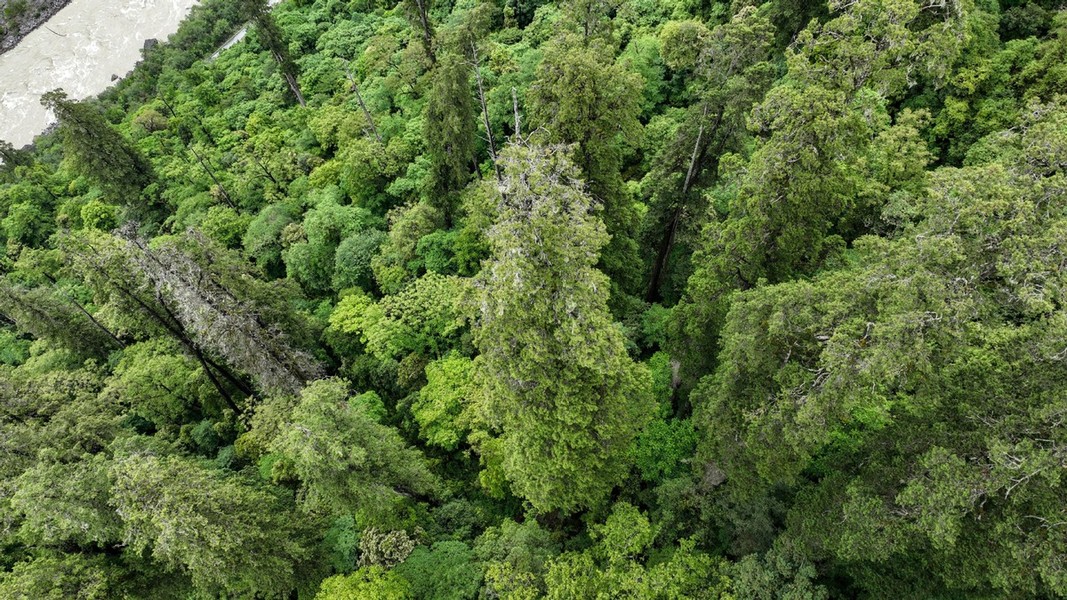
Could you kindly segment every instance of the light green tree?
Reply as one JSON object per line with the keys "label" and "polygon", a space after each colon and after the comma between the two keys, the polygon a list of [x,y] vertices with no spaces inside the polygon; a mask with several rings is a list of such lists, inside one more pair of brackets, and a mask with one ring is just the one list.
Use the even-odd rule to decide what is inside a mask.
{"label": "light green tree", "polygon": [[[306,212],[302,225],[303,238],[292,243],[282,253],[289,276],[297,280],[311,293],[324,294],[330,291],[337,268],[336,252],[342,242],[378,225],[380,221],[367,210],[358,206],[342,205],[338,201],[342,193],[335,186],[313,193],[314,207]],[[297,229],[296,234],[302,233]]]}
{"label": "light green tree", "polygon": [[452,353],[427,365],[425,371],[427,382],[420,390],[417,397],[412,402],[411,411],[420,428],[420,435],[429,443],[450,450],[455,449],[459,443],[465,439],[468,428],[466,411],[472,405],[476,392],[473,377],[473,360],[455,353]]}
{"label": "light green tree", "polygon": [[358,335],[369,353],[381,359],[401,359],[412,354],[426,360],[442,356],[458,343],[460,335],[465,329],[458,305],[467,286],[467,280],[430,273],[411,283],[397,293],[387,296],[376,302],[365,294],[355,293],[347,296],[340,301],[330,317],[331,328],[342,333]]}
{"label": "light green tree", "polygon": [[324,580],[317,595],[315,600],[406,600],[411,597],[409,593],[410,584],[393,571],[388,571],[380,567],[373,566],[363,568],[349,575],[339,575]]}
{"label": "light green tree", "polygon": [[150,551],[155,559],[170,567],[185,570],[201,593],[212,595],[279,595],[288,593],[297,587],[299,563],[311,556],[291,506],[269,491],[240,477],[226,476],[191,460],[175,456],[160,456],[154,450],[132,446],[118,454],[111,471],[114,481],[111,502],[124,522],[126,543],[136,552]]}
{"label": "light green tree", "polygon": [[67,554],[56,552],[46,552],[31,559],[14,564],[12,569],[0,574],[0,595],[6,598],[18,599],[63,600],[73,598],[89,600],[103,600],[118,592],[117,580],[121,577],[120,572],[108,563],[105,557],[79,554]]}
{"label": "light green tree", "polygon": [[475,543],[474,550],[479,559],[485,563],[486,573],[485,591],[508,600],[524,600],[542,597],[545,591],[544,578],[552,558],[559,554],[559,546],[549,531],[543,528],[532,518],[521,524],[508,520],[486,530]]}
{"label": "light green tree", "polygon": [[14,483],[16,490],[10,498],[12,512],[20,517],[19,534],[27,544],[90,549],[120,542],[122,538],[122,529],[119,517],[108,503],[110,487],[108,474],[109,462],[105,454],[85,455],[77,460],[59,462],[48,459],[56,457],[56,452],[43,451],[44,459],[22,473]]}
{"label": "light green tree", "polygon": [[617,503],[604,524],[591,526],[591,535],[597,544],[587,551],[566,553],[551,561],[546,577],[547,589],[546,599],[563,600],[571,598],[612,599],[616,598],[653,599],[693,598],[710,599],[728,598],[729,580],[722,572],[722,561],[697,551],[692,540],[683,540],[668,561],[646,566],[643,556],[651,548],[657,532],[656,528],[640,510],[627,503]]}
{"label": "light green tree", "polygon": [[216,414],[222,407],[222,400],[194,359],[182,353],[179,345],[169,338],[156,338],[126,347],[104,391],[114,398],[130,406],[132,412],[161,426],[183,423],[202,411]]}
{"label": "light green tree", "polygon": [[305,388],[286,422],[280,424],[277,436],[269,447],[290,461],[303,486],[302,501],[308,509],[340,513],[361,511],[371,514],[387,510],[396,502],[412,494],[423,495],[432,493],[436,483],[419,451],[409,447],[395,430],[378,422],[372,406],[367,403],[371,398],[350,398],[345,382],[337,379],[318,380]]}

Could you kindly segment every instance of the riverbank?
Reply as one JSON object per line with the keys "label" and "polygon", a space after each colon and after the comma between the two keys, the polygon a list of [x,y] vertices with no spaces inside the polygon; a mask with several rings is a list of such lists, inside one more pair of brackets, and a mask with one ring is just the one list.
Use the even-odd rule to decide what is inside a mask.
{"label": "riverbank", "polygon": [[18,147],[28,143],[47,126],[51,118],[39,101],[42,93],[62,87],[71,97],[81,99],[101,93],[113,84],[113,76],[128,73],[142,58],[145,41],[151,39],[166,40],[175,30],[199,0],[73,0],[42,27],[30,33],[12,50],[0,56],[0,138]]}
{"label": "riverbank", "polygon": [[71,0],[0,0],[0,55],[12,49],[29,34],[39,27],[43,25],[63,8],[69,4]]}

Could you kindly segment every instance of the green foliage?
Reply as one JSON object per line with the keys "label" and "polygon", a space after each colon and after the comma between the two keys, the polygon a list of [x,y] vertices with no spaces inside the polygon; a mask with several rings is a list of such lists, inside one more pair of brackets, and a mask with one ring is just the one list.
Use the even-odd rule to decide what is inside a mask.
{"label": "green foliage", "polygon": [[277,595],[294,589],[297,583],[295,569],[297,563],[309,557],[309,551],[301,539],[301,523],[291,518],[285,502],[268,490],[239,478],[227,477],[178,456],[158,456],[151,451],[131,448],[129,453],[117,459],[111,469],[114,480],[111,503],[124,522],[126,543],[135,551],[150,551],[153,557],[171,567],[185,570],[199,590],[206,594],[250,594]]}
{"label": "green foliage", "polygon": [[117,217],[114,207],[94,198],[82,206],[80,214],[83,223],[85,227],[103,230],[112,230],[117,224]]}
{"label": "green foliage", "polygon": [[745,124],[753,106],[761,100],[777,74],[775,66],[769,61],[774,28],[764,11],[744,6],[728,21],[709,31],[702,23],[692,21],[670,22],[663,27],[660,38],[664,60],[669,67],[686,75],[687,90],[697,102],[675,118],[681,118],[673,130],[673,139],[661,146],[642,184],[643,191],[648,195],[649,209],[644,218],[645,239],[657,248],[647,290],[647,299],[675,298],[680,290],[664,287],[686,264],[678,261],[677,242],[689,243],[702,223],[691,223],[692,217],[702,211],[705,200],[697,190],[716,182],[719,178],[720,162],[728,153],[741,150],[747,140]]}
{"label": "green foliage", "polygon": [[475,121],[470,79],[470,67],[458,56],[449,54],[441,57],[433,76],[432,84],[427,96],[427,104],[424,114],[424,136],[431,164],[430,176],[427,190],[430,202],[447,216],[453,207],[450,195],[464,187],[468,179],[475,152]]}
{"label": "green foliage", "polygon": [[540,511],[560,510],[566,512],[598,505],[627,470],[626,449],[650,414],[650,379],[646,368],[631,361],[624,349],[621,331],[611,322],[607,308],[608,278],[595,269],[599,250],[607,240],[602,224],[591,212],[591,200],[576,183],[578,171],[560,147],[515,147],[505,151],[505,186],[498,207],[498,219],[488,235],[493,254],[479,277],[479,313],[474,339],[480,353],[475,362],[484,391],[483,418],[500,431],[504,455],[503,468],[514,489]]}
{"label": "green foliage", "polygon": [[[1058,247],[1051,232],[1063,229],[1063,206],[1044,204],[1043,185],[1065,177],[1047,158],[1061,155],[1063,108],[1037,107],[1021,130],[1003,133],[999,141],[1010,162],[936,171],[926,193],[893,211],[905,219],[904,234],[892,239],[869,237],[858,241],[856,266],[823,274],[817,278],[754,289],[739,296],[727,318],[721,367],[694,395],[705,432],[704,456],[723,467],[736,495],[759,494],[766,484],[787,484],[803,491],[790,516],[790,531],[838,559],[859,563],[853,572],[859,584],[874,590],[882,577],[908,579],[906,557],[920,557],[926,564],[949,565],[931,570],[945,590],[983,590],[989,594],[1059,587],[1059,574],[1035,543],[1035,532],[1022,521],[1044,522],[1043,510],[1059,493],[1058,482],[1031,488],[1048,468],[1048,440],[1055,439],[1046,416],[1057,410],[1058,366],[1046,361],[1055,346],[1045,346],[1063,325],[1057,310],[1063,274],[1029,259]],[[1035,568],[1003,567],[1020,548],[1032,548]],[[978,552],[995,537],[1006,553]],[[864,560],[890,562],[880,569]],[[1011,409],[999,399],[1011,397]]]}
{"label": "green foliage", "polygon": [[205,376],[200,365],[183,353],[171,339],[157,338],[127,347],[116,365],[106,391],[114,395],[117,400],[131,406],[132,412],[160,426],[185,422],[202,409],[218,409],[221,401]]}
{"label": "green foliage", "polygon": [[435,482],[418,451],[407,446],[394,430],[377,422],[372,406],[350,399],[345,383],[335,378],[315,382],[304,389],[287,422],[281,425],[271,448],[291,461],[295,473],[302,483],[302,503],[310,510],[323,510],[339,513],[355,509],[372,515],[385,511],[409,494],[428,494],[434,489]]}
{"label": "green foliage", "polygon": [[397,294],[388,296],[376,303],[367,296],[356,293],[343,298],[330,317],[331,327],[344,333],[358,334],[369,352],[383,359],[403,357],[410,354],[431,357],[441,356],[457,343],[463,324],[458,311],[458,302],[462,296],[465,283],[458,278],[429,273],[410,284]]}
{"label": "green foliage", "polygon": [[260,44],[271,53],[272,57],[277,63],[294,97],[301,106],[305,106],[305,101],[296,82],[298,71],[297,67],[290,55],[289,47],[284,38],[284,34],[276,22],[270,10],[270,6],[267,0],[241,0],[238,4],[240,14],[253,22],[256,26],[255,32]]}
{"label": "green foliage", "polygon": [[370,291],[374,284],[372,262],[382,245],[389,238],[386,233],[377,229],[368,229],[345,238],[338,246],[335,253],[335,259],[332,283],[333,289],[340,290],[357,287],[365,291]]}
{"label": "green foliage", "polygon": [[531,519],[521,524],[506,519],[498,526],[487,529],[477,540],[474,549],[478,559],[485,563],[486,590],[503,598],[532,598],[540,596],[546,590],[543,582],[549,563],[560,551],[559,546],[550,533],[539,526],[536,520]]}
{"label": "green foliage", "polygon": [[391,568],[403,562],[412,553],[416,544],[404,530],[380,531],[373,527],[363,530],[359,543],[360,556],[359,565],[364,566],[370,565]]}
{"label": "green foliage", "polygon": [[[1056,0],[829,0],[825,2],[653,0],[331,1],[202,0],[170,40],[146,50],[137,68],[96,99],[75,102],[58,90],[42,98],[60,123],[23,150],[0,143],[0,598],[568,598],[1053,598],[1067,596],[1064,469],[1067,193],[1067,11]],[[246,41],[215,50],[247,23]]]}
{"label": "green foliage", "polygon": [[76,169],[99,185],[112,201],[130,206],[134,217],[144,219],[159,219],[162,215],[158,212],[161,208],[149,187],[156,182],[155,169],[146,157],[107,122],[102,114],[93,105],[71,101],[62,90],[56,89],[42,96],[42,102],[59,120],[65,147]]}
{"label": "green foliage", "polygon": [[697,68],[704,47],[708,44],[712,34],[705,25],[698,21],[689,20],[687,21],[672,21],[665,24],[661,30],[660,35],[662,46],[661,54],[666,65],[675,70],[693,70]]}
{"label": "green foliage", "polygon": [[229,248],[237,248],[241,246],[242,239],[252,220],[251,216],[238,214],[232,207],[215,206],[210,208],[200,226],[203,232],[209,237]]}
{"label": "green foliage", "polygon": [[630,504],[621,503],[616,505],[604,525],[593,527],[592,533],[597,542],[589,551],[565,553],[551,562],[546,578],[547,588],[546,598],[554,599],[575,598],[723,598],[728,589],[729,579],[722,573],[719,561],[695,550],[691,540],[682,541],[669,559],[653,566],[642,565],[634,559],[650,547],[655,536],[655,529],[644,514]]}
{"label": "green foliage", "polygon": [[394,571],[387,571],[380,567],[373,566],[363,568],[350,575],[338,575],[324,580],[316,596],[316,600],[404,600],[410,597],[409,592],[410,585]]}
{"label": "green foliage", "polygon": [[[763,280],[776,283],[811,273],[836,260],[855,232],[844,226],[873,211],[856,200],[869,192],[864,185],[875,177],[869,157],[873,140],[887,127],[886,98],[901,94],[910,75],[895,62],[903,55],[919,57],[926,76],[938,82],[952,57],[958,55],[970,11],[948,9],[941,24],[919,29],[926,22],[916,1],[904,0],[897,2],[849,2],[840,15],[824,24],[813,23],[803,31],[787,57],[788,73],[752,111],[749,128],[761,137],[746,165],[733,176],[725,205],[702,232],[702,245],[693,256],[696,269],[677,315],[682,329],[677,336],[687,355],[687,365],[698,371],[706,370],[732,291],[756,286]],[[922,169],[927,159],[925,152],[904,153],[914,164],[903,168],[907,173]],[[876,191],[875,206],[883,206],[897,189],[897,181]]]}
{"label": "green foliage", "polygon": [[17,282],[17,278],[9,276],[0,281],[0,310],[9,321],[13,321],[19,331],[41,339],[49,340],[86,357],[103,358],[117,346],[116,342],[106,329],[79,307],[79,303],[63,290],[47,286],[28,287]]}
{"label": "green foliage", "polygon": [[681,420],[659,418],[652,421],[638,437],[630,451],[634,463],[646,481],[657,482],[682,475],[689,471],[688,459],[693,455],[697,442],[697,435],[691,421],[687,419]]}
{"label": "green foliage", "polygon": [[113,580],[117,576],[103,557],[87,557],[76,554],[49,553],[17,564],[13,568],[0,576],[0,593],[6,598],[18,599],[63,600],[74,598],[81,600],[101,600],[111,597],[115,588]]}
{"label": "green foliage", "polygon": [[620,175],[623,159],[629,147],[636,145],[641,131],[639,120],[642,79],[622,64],[613,63],[610,49],[598,41],[583,42],[573,37],[563,36],[546,46],[544,59],[538,69],[538,79],[531,87],[529,99],[533,125],[539,129],[538,142],[575,144],[573,159],[589,188],[589,193],[604,205],[602,218],[611,239],[604,247],[603,263],[607,274],[630,290],[635,284],[638,266],[637,249],[633,236],[636,215],[631,198],[624,191]]}
{"label": "green foliage", "polygon": [[47,215],[40,206],[29,203],[10,205],[6,216],[0,224],[9,244],[13,242],[33,246],[38,245],[46,239],[52,228],[47,219]]}
{"label": "green foliage", "polygon": [[443,358],[428,364],[425,370],[427,384],[422,387],[412,405],[411,411],[420,428],[420,436],[430,444],[451,450],[464,440],[468,425],[464,422],[464,413],[472,403],[476,389],[473,379],[473,360],[456,354],[449,354]]}
{"label": "green foliage", "polygon": [[817,577],[816,569],[794,550],[790,550],[784,545],[777,545],[764,556],[749,555],[727,569],[731,582],[731,590],[736,597],[766,600],[785,598],[792,600],[824,600],[830,596],[825,588],[811,581]]}
{"label": "green foliage", "polygon": [[394,294],[400,291],[405,284],[423,272],[424,266],[419,258],[417,251],[419,240],[435,231],[441,218],[440,211],[428,203],[421,202],[404,208],[398,209],[390,214],[390,226],[388,239],[381,247],[379,254],[370,263],[379,287],[383,293]]}
{"label": "green foliage", "polygon": [[289,274],[311,292],[321,294],[330,290],[338,266],[336,253],[341,243],[348,238],[359,235],[368,230],[372,231],[377,222],[368,210],[353,206],[342,206],[336,202],[341,193],[337,187],[319,192],[317,203],[305,215],[302,227],[303,239],[299,239],[282,252]]}
{"label": "green foliage", "polygon": [[[18,535],[28,541],[37,541],[54,546],[69,544],[84,548],[115,543],[122,539],[122,529],[119,516],[108,504],[110,483],[108,476],[109,462],[100,454],[71,462],[55,462],[43,461],[22,473],[15,482],[18,490],[9,498],[12,513],[22,516]],[[60,481],[64,483],[60,486],[54,485]]]}
{"label": "green foliage", "polygon": [[433,544],[431,548],[417,547],[406,560],[395,569],[396,573],[411,583],[410,593],[412,598],[431,600],[464,600],[477,598],[482,579],[482,570],[473,552],[465,543],[458,541],[444,541]]}
{"label": "green foliage", "polygon": [[271,205],[264,208],[252,219],[242,237],[242,243],[246,253],[265,271],[274,272],[282,265],[282,254],[284,243],[282,236],[286,226],[292,223],[292,218],[287,208],[281,205]]}
{"label": "green foliage", "polygon": [[603,525],[594,525],[590,527],[590,536],[599,543],[599,551],[609,563],[617,563],[632,559],[651,547],[657,532],[644,514],[638,508],[626,503],[618,503],[612,509],[612,513]]}
{"label": "green foliage", "polygon": [[454,263],[455,246],[457,235],[452,231],[438,231],[422,237],[418,242],[416,248],[416,253],[422,261],[427,271],[444,274],[450,274],[455,272]]}
{"label": "green foliage", "polygon": [[29,350],[31,343],[29,340],[19,338],[16,332],[6,329],[0,330],[0,364],[12,366],[16,366],[26,361],[29,356]]}

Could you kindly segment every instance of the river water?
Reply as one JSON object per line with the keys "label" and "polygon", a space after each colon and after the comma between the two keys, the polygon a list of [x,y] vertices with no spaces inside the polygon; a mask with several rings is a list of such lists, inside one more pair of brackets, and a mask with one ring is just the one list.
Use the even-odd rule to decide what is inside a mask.
{"label": "river water", "polygon": [[80,99],[101,93],[112,83],[112,74],[125,75],[140,58],[145,39],[162,40],[174,32],[197,0],[74,0],[47,22],[24,38],[16,47],[0,56],[0,139],[19,147],[28,143],[53,120],[40,103],[40,95],[60,86],[72,97]]}

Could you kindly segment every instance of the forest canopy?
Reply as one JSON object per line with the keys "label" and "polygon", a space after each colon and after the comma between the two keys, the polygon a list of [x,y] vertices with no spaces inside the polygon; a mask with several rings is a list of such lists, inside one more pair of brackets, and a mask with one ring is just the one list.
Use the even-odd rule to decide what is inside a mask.
{"label": "forest canopy", "polygon": [[[610,599],[1067,598],[1067,9],[1057,0],[576,0],[284,0],[203,0],[169,41],[148,49],[135,71],[99,97],[78,102],[59,89],[41,97],[59,124],[23,149],[0,143],[0,595],[14,599]],[[218,45],[247,23],[247,39],[212,56]]]}

